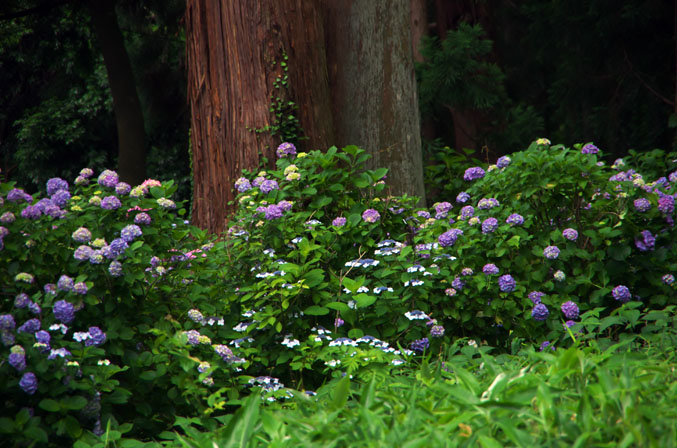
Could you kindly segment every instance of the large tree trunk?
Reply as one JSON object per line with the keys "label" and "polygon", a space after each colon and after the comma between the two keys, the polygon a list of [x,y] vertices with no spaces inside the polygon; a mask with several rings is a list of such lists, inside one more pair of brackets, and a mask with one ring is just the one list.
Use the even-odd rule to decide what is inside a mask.
{"label": "large tree trunk", "polygon": [[[192,115],[191,137],[193,156],[194,182],[193,223],[214,233],[225,229],[227,216],[234,209],[227,204],[234,199],[233,184],[243,169],[254,170],[260,163],[260,153],[271,162],[275,160],[275,150],[280,141],[268,132],[253,132],[274,124],[274,117],[270,110],[272,94],[297,103],[300,123],[309,139],[308,147],[326,147],[332,139],[329,97],[327,88],[323,42],[323,32],[318,3],[299,0],[255,0],[244,2],[225,0],[188,0],[186,14],[187,38],[188,92]],[[288,91],[274,90],[274,80],[282,74],[283,53],[289,56],[289,87]]]}
{"label": "large tree trunk", "polygon": [[112,94],[118,134],[118,172],[121,179],[133,185],[141,184],[146,176],[146,140],[143,115],[129,58],[124,45],[124,40],[117,21],[114,0],[91,0],[89,4],[93,27],[101,48]]}
{"label": "large tree trunk", "polygon": [[323,0],[326,11],[325,27],[330,88],[332,96],[332,110],[337,145],[353,144],[366,148],[373,156],[370,163],[372,167],[389,167],[388,182],[394,195],[406,193],[418,196],[424,203],[424,192],[418,107],[412,53],[410,26],[410,0]]}

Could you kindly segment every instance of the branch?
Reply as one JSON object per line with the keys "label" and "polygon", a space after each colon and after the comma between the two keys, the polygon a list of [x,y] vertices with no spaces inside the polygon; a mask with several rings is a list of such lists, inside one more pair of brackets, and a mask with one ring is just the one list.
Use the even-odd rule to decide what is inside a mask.
{"label": "branch", "polygon": [[624,50],[625,61],[628,65],[631,74],[635,76],[646,89],[663,102],[670,106],[674,109],[676,107],[675,103],[661,94],[651,87],[648,83],[643,80],[639,74],[634,68],[632,64],[629,59],[627,52]]}
{"label": "branch", "polygon": [[81,0],[53,0],[51,1],[47,1],[35,7],[1,15],[0,16],[0,21],[5,21],[40,13],[42,13],[61,6],[65,4],[78,2]]}

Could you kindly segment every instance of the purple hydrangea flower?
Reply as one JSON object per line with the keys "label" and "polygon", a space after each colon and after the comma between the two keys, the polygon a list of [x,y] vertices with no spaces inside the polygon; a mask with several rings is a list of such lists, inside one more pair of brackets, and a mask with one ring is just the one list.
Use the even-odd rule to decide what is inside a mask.
{"label": "purple hydrangea flower", "polygon": [[511,158],[507,156],[503,156],[498,159],[496,164],[498,168],[504,168],[511,164]]}
{"label": "purple hydrangea flower", "polygon": [[113,188],[118,184],[119,180],[117,173],[111,170],[104,170],[99,176],[97,180],[98,184],[106,187]]}
{"label": "purple hydrangea flower", "polygon": [[36,303],[32,301],[29,301],[28,306],[29,311],[33,314],[38,315],[41,313],[41,307]]}
{"label": "purple hydrangea flower", "polygon": [[457,195],[456,200],[457,203],[465,203],[469,201],[470,200],[470,196],[467,192],[463,191],[464,192],[461,192]]}
{"label": "purple hydrangea flower", "polygon": [[332,221],[332,225],[337,227],[341,227],[345,225],[347,221],[345,217],[337,217]]}
{"label": "purple hydrangea flower", "polygon": [[410,346],[411,350],[412,350],[420,354],[424,352],[429,346],[429,342],[428,338],[421,338],[423,339],[413,341]]}
{"label": "purple hydrangea flower", "polygon": [[433,325],[430,330],[430,336],[436,338],[441,337],[444,335],[445,331],[444,327],[439,325]]}
{"label": "purple hydrangea flower", "polygon": [[87,294],[88,290],[88,289],[87,285],[83,282],[77,282],[74,284],[73,291],[79,294],[83,295]]}
{"label": "purple hydrangea flower", "polygon": [[490,218],[485,219],[482,224],[482,233],[486,234],[494,232],[498,227],[498,223],[497,219],[493,217],[488,217]]}
{"label": "purple hydrangea flower", "polygon": [[423,219],[427,219],[431,218],[431,216],[429,212],[422,210],[418,211],[416,213],[417,216],[423,218]]}
{"label": "purple hydrangea flower", "polygon": [[135,216],[134,220],[135,224],[140,225],[150,225],[152,220],[151,219],[150,215],[144,212],[140,212]]}
{"label": "purple hydrangea flower", "polygon": [[43,344],[49,345],[51,340],[51,336],[48,331],[42,330],[38,330],[35,334],[36,341]]}
{"label": "purple hydrangea flower", "polygon": [[675,277],[671,274],[667,274],[662,277],[663,284],[664,283],[670,285],[675,281]]}
{"label": "purple hydrangea flower", "polygon": [[465,287],[466,283],[465,281],[461,280],[461,278],[456,276],[452,282],[452,286],[455,290],[459,291],[463,289]]}
{"label": "purple hydrangea flower", "polygon": [[92,237],[91,233],[88,229],[84,227],[81,227],[72,233],[72,236],[73,240],[79,243],[86,243],[90,241]]}
{"label": "purple hydrangea flower", "polygon": [[472,181],[483,178],[485,175],[485,170],[480,167],[471,167],[466,170],[463,177],[465,181]]}
{"label": "purple hydrangea flower", "polygon": [[29,219],[34,220],[38,219],[42,216],[42,212],[40,210],[37,206],[27,205],[21,212],[21,216],[26,219]]}
{"label": "purple hydrangea flower", "polygon": [[255,177],[251,185],[254,187],[260,187],[261,183],[266,180],[265,177],[261,176],[257,176],[259,177]]}
{"label": "purple hydrangea flower", "polygon": [[127,241],[121,238],[117,238],[112,241],[108,247],[110,251],[110,257],[106,258],[115,258],[119,256],[129,247]]}
{"label": "purple hydrangea flower", "polygon": [[142,236],[143,233],[140,227],[134,224],[131,224],[124,227],[121,231],[121,238],[125,241],[129,243],[133,241],[136,237]]}
{"label": "purple hydrangea flower", "polygon": [[20,372],[26,369],[26,361],[24,353],[13,352],[9,354],[8,360],[9,364],[13,367]]}
{"label": "purple hydrangea flower", "polygon": [[507,274],[504,275],[500,277],[499,277],[498,281],[499,289],[503,292],[511,292],[515,289],[516,285],[516,283],[514,279],[511,275]]}
{"label": "purple hydrangea flower", "polygon": [[[19,309],[27,307],[31,301],[29,297],[26,293],[19,293],[15,298],[14,302],[14,306]],[[1,330],[3,328],[1,327],[0,327]]]}
{"label": "purple hydrangea flower", "polygon": [[10,224],[14,222],[16,218],[14,214],[8,211],[3,213],[0,216],[0,223],[5,224]]}
{"label": "purple hydrangea flower", "polygon": [[19,333],[26,333],[33,334],[41,329],[41,324],[40,320],[36,318],[33,318],[28,320],[16,330]]}
{"label": "purple hydrangea flower", "polygon": [[635,244],[637,248],[641,251],[649,251],[654,249],[655,243],[655,238],[649,230],[643,230],[640,235],[642,239],[638,238],[635,239]]}
{"label": "purple hydrangea flower", "polygon": [[374,209],[368,209],[364,211],[362,215],[362,219],[366,222],[370,223],[374,223],[378,221],[380,219],[380,215],[378,211]]}
{"label": "purple hydrangea flower", "polygon": [[235,183],[235,186],[238,192],[242,193],[247,191],[251,189],[253,187],[248,179],[244,177],[240,177]]}
{"label": "purple hydrangea flower", "polygon": [[108,270],[111,276],[115,277],[119,277],[122,273],[122,265],[123,264],[118,261],[112,261],[109,266]]}
{"label": "purple hydrangea flower", "polygon": [[30,372],[26,372],[22,377],[19,383],[20,388],[27,394],[32,395],[37,391],[38,387],[38,382],[37,378],[34,373]]}
{"label": "purple hydrangea flower", "polygon": [[259,188],[260,188],[261,192],[266,193],[266,194],[274,190],[278,190],[279,188],[277,181],[273,180],[265,179],[267,180],[262,181]]}
{"label": "purple hydrangea flower", "polygon": [[499,269],[496,265],[492,263],[489,263],[484,266],[482,270],[485,275],[494,275],[500,273]]}
{"label": "purple hydrangea flower", "polygon": [[539,351],[543,351],[549,347],[550,347],[551,350],[555,350],[555,347],[551,345],[550,341],[545,340],[541,345],[540,344]]}
{"label": "purple hydrangea flower", "polygon": [[612,289],[612,295],[614,299],[622,303],[626,303],[631,300],[631,294],[629,288],[623,285],[619,285]]}
{"label": "purple hydrangea flower", "polygon": [[471,218],[474,214],[474,207],[473,207],[469,205],[467,206],[462,207],[461,212],[460,219],[464,220],[467,219]]}
{"label": "purple hydrangea flower", "polygon": [[541,303],[541,298],[545,295],[543,292],[537,291],[533,291],[528,294],[528,298],[531,300],[534,305]]}
{"label": "purple hydrangea flower", "polygon": [[597,147],[593,144],[589,143],[589,144],[584,145],[582,149],[581,148],[581,153],[586,154],[596,154],[599,152],[599,148]]}
{"label": "purple hydrangea flower", "polygon": [[125,182],[119,182],[115,187],[115,193],[120,196],[129,194],[131,190],[131,186],[127,183]]}
{"label": "purple hydrangea flower", "polygon": [[538,321],[542,321],[546,320],[549,315],[549,310],[544,304],[540,303],[534,306],[531,312],[532,317],[536,320]]}
{"label": "purple hydrangea flower", "polygon": [[344,320],[339,317],[337,317],[334,324],[336,328],[340,327],[345,324]]}
{"label": "purple hydrangea flower", "polygon": [[579,309],[577,305],[572,301],[567,301],[561,305],[561,309],[565,316],[569,320],[573,320],[578,319],[579,315]]}
{"label": "purple hydrangea flower", "polygon": [[277,219],[282,217],[283,213],[282,208],[277,205],[273,204],[266,206],[265,213],[265,218],[268,220],[272,220]]}
{"label": "purple hydrangea flower", "polygon": [[56,285],[52,283],[48,283],[43,286],[43,290],[45,294],[50,295],[56,295],[57,293],[57,289]]}
{"label": "purple hydrangea flower", "polygon": [[441,247],[448,247],[453,245],[461,234],[462,236],[464,232],[460,229],[450,229],[449,231],[445,232],[438,237],[438,242]]}
{"label": "purple hydrangea flower", "polygon": [[71,197],[71,194],[66,190],[59,190],[50,197],[50,198],[54,205],[58,206],[59,207],[63,207],[67,204]]}
{"label": "purple hydrangea flower", "polygon": [[490,209],[496,207],[500,205],[498,200],[494,198],[482,198],[478,203],[478,208],[483,210]]}
{"label": "purple hydrangea flower", "polygon": [[543,253],[545,257],[546,258],[552,260],[558,258],[560,251],[558,247],[556,246],[548,246],[544,249]]}
{"label": "purple hydrangea flower", "polygon": [[17,203],[24,202],[28,202],[28,203],[32,202],[32,196],[25,193],[25,191],[19,188],[14,188],[8,192],[6,199],[10,202]]}
{"label": "purple hydrangea flower", "polygon": [[57,178],[52,178],[47,181],[46,186],[47,190],[47,194],[50,196],[60,190],[64,190],[68,191],[69,185],[67,181],[61,178],[55,177]]}
{"label": "purple hydrangea flower", "polygon": [[511,225],[522,225],[524,221],[524,219],[521,215],[514,213],[513,213],[506,219],[506,223],[510,224]]}
{"label": "purple hydrangea flower", "polygon": [[282,200],[277,204],[282,210],[283,211],[287,211],[291,210],[293,204],[292,203],[292,202],[286,200]]}
{"label": "purple hydrangea flower", "polygon": [[277,147],[276,153],[279,158],[287,157],[289,155],[295,155],[296,153],[296,148],[293,144],[288,142],[284,142]]}
{"label": "purple hydrangea flower", "polygon": [[61,291],[67,292],[72,291],[74,282],[74,280],[70,277],[66,275],[61,275],[57,283],[57,288]]}
{"label": "purple hydrangea flower", "polygon": [[64,300],[60,300],[55,303],[53,307],[53,312],[56,319],[61,322],[65,324],[71,323],[74,319],[75,307],[70,303]]}
{"label": "purple hydrangea flower", "polygon": [[442,202],[434,205],[435,210],[436,214],[436,219],[438,219],[445,218],[448,214],[448,212],[452,209],[453,205],[451,203],[447,202]]}
{"label": "purple hydrangea flower", "polygon": [[108,210],[114,210],[120,208],[122,204],[120,200],[115,196],[107,196],[102,199],[101,204],[101,208]]}
{"label": "purple hydrangea flower", "polygon": [[571,228],[566,228],[568,229],[564,229],[562,233],[565,239],[572,241],[576,241],[578,237],[578,233],[575,229]]}
{"label": "purple hydrangea flower", "polygon": [[674,206],[675,198],[670,195],[665,195],[660,197],[658,201],[658,208],[660,212],[666,215],[674,213]]}
{"label": "purple hydrangea flower", "polygon": [[633,201],[633,204],[636,210],[643,213],[644,212],[648,211],[651,207],[651,205],[648,199],[644,198],[640,198]]}
{"label": "purple hydrangea flower", "polygon": [[16,328],[16,324],[13,315],[9,314],[2,314],[4,315],[0,315],[0,330],[5,331],[12,331]]}
{"label": "purple hydrangea flower", "polygon": [[88,334],[89,332],[89,338],[85,340],[85,346],[89,347],[90,346],[97,346],[103,344],[107,338],[105,333],[98,327],[94,326],[89,327]]}

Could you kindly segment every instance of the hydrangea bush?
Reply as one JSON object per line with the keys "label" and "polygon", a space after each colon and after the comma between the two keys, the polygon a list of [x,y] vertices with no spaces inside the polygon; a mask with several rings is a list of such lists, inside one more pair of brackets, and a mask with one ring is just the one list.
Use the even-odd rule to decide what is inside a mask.
{"label": "hydrangea bush", "polygon": [[619,161],[607,167],[595,145],[553,146],[545,139],[490,166],[469,166],[453,183],[464,187],[428,209],[415,209],[416,198],[390,196],[385,169],[366,170],[367,153],[354,146],[298,154],[291,143],[278,147],[276,166],[236,180],[238,207],[225,232],[214,240],[182,220],[185,210],[171,200],[174,183],[149,180],[135,187],[119,181],[116,172],[84,170],[72,185],[64,179],[49,179],[46,198],[37,200],[10,183],[0,185],[0,258],[3,301],[0,305],[0,371],[6,379],[0,387],[5,406],[0,417],[0,433],[18,440],[58,443],[99,434],[109,426],[138,438],[156,437],[180,415],[220,421],[252,391],[273,402],[304,390],[309,394],[330,377],[359,376],[375,366],[383,370],[408,368],[415,356],[441,353],[453,341],[468,336],[506,349],[525,340],[549,349],[570,335],[593,331],[604,316],[675,304],[674,192],[677,174],[668,171],[665,178],[645,179]]}

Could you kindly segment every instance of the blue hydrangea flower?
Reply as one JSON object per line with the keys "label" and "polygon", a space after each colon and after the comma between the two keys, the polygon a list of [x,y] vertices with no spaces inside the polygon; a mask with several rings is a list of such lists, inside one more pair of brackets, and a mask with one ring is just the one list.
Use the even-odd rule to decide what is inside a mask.
{"label": "blue hydrangea flower", "polygon": [[102,199],[101,204],[101,208],[108,210],[113,210],[117,209],[121,207],[121,203],[119,199],[115,196],[107,196]]}
{"label": "blue hydrangea flower", "polygon": [[28,320],[16,330],[19,333],[26,333],[33,334],[41,329],[41,324],[40,320],[36,318],[33,318]]}
{"label": "blue hydrangea flower", "polygon": [[73,240],[79,243],[86,243],[90,241],[92,237],[92,234],[90,230],[84,227],[81,227],[72,233],[72,236]]}
{"label": "blue hydrangea flower", "polygon": [[549,310],[544,304],[540,303],[534,306],[532,310],[531,314],[534,319],[538,321],[542,321],[546,320],[549,315]]}
{"label": "blue hydrangea flower", "polygon": [[74,284],[73,291],[79,294],[83,295],[87,294],[88,290],[88,289],[87,285],[83,282],[77,282]]}
{"label": "blue hydrangea flower", "polygon": [[452,208],[453,206],[451,203],[447,202],[442,202],[434,204],[434,208],[436,213],[436,219],[439,219],[447,217],[448,213]]}
{"label": "blue hydrangea flower", "polygon": [[37,378],[34,373],[30,372],[26,372],[22,377],[19,383],[20,388],[27,394],[32,395],[37,391],[38,387],[38,382]]}
{"label": "blue hydrangea flower", "polygon": [[117,238],[112,241],[108,247],[110,251],[109,258],[115,258],[119,256],[129,247],[127,241],[121,238]]}
{"label": "blue hydrangea flower", "polygon": [[410,346],[411,350],[420,354],[424,352],[429,346],[429,342],[428,338],[421,338],[423,339],[413,341]]}
{"label": "blue hydrangea flower", "polygon": [[631,294],[629,288],[623,285],[619,285],[612,289],[612,295],[614,299],[622,303],[626,303],[631,300]]}
{"label": "blue hydrangea flower", "polygon": [[27,205],[21,212],[21,216],[26,219],[34,220],[38,219],[42,216],[42,212],[40,210],[37,206]]}
{"label": "blue hydrangea flower", "polygon": [[537,291],[533,291],[528,294],[528,298],[531,300],[534,305],[541,303],[541,298],[545,295],[543,292]]}
{"label": "blue hydrangea flower", "polygon": [[101,172],[97,180],[98,184],[106,187],[113,188],[118,184],[119,180],[117,173],[111,170],[105,170]]}
{"label": "blue hydrangea flower", "polygon": [[4,315],[0,315],[0,330],[5,331],[12,331],[16,328],[16,324],[13,315],[9,314],[2,314]]}
{"label": "blue hydrangea flower", "polygon": [[566,278],[566,276],[564,272],[560,270],[557,270],[553,275],[554,280],[555,280],[559,282],[563,282]]}
{"label": "blue hydrangea flower", "polygon": [[124,227],[121,231],[121,238],[128,243],[132,242],[136,237],[142,236],[143,232],[139,226],[135,224],[131,224]]}
{"label": "blue hydrangea flower", "polygon": [[14,188],[8,192],[6,198],[9,202],[18,203],[24,202],[31,203],[33,199],[31,195],[27,194],[23,189],[18,188]]}
{"label": "blue hydrangea flower", "polygon": [[674,213],[674,208],[675,198],[670,195],[665,195],[660,197],[658,201],[658,208],[660,212],[666,215]]}
{"label": "blue hydrangea flower", "polygon": [[275,204],[270,204],[272,205],[268,205],[265,209],[265,219],[270,221],[271,220],[277,219],[282,217],[283,213],[283,212],[282,208]]}
{"label": "blue hydrangea flower", "polygon": [[56,319],[61,322],[65,324],[71,323],[74,319],[75,307],[70,303],[64,300],[60,300],[55,303],[53,307],[53,312]]}
{"label": "blue hydrangea flower", "polygon": [[276,153],[279,158],[287,157],[287,156],[296,154],[296,148],[293,144],[288,142],[284,142],[277,147]]}
{"label": "blue hydrangea flower", "polygon": [[515,289],[516,285],[516,283],[514,279],[511,275],[507,274],[506,274],[498,278],[499,289],[503,292],[511,292]]}
{"label": "blue hydrangea flower", "polygon": [[560,251],[558,247],[556,246],[548,246],[544,249],[543,253],[545,257],[545,258],[553,260],[554,259],[558,258]]}
{"label": "blue hydrangea flower", "polygon": [[496,166],[499,168],[504,168],[510,165],[511,161],[511,158],[507,156],[501,156],[497,161]]}
{"label": "blue hydrangea flower", "polygon": [[241,177],[235,182],[235,186],[237,190],[237,191],[241,193],[249,190],[253,187],[252,186],[250,182],[247,178],[243,177]]}
{"label": "blue hydrangea flower", "polygon": [[262,181],[259,188],[260,188],[261,192],[266,193],[266,194],[274,190],[278,190],[279,188],[277,181],[268,179]]}
{"label": "blue hydrangea flower", "polygon": [[442,337],[444,335],[445,331],[444,327],[439,325],[433,325],[430,330],[430,336],[436,338]]}
{"label": "blue hydrangea flower", "polygon": [[467,192],[463,191],[464,192],[461,192],[457,195],[456,200],[457,203],[465,203],[469,201],[470,200],[470,196]]}
{"label": "blue hydrangea flower", "polygon": [[471,218],[474,214],[474,207],[473,207],[469,205],[467,206],[462,207],[460,217],[463,220]]}
{"label": "blue hydrangea flower", "polygon": [[89,338],[85,342],[85,346],[89,347],[90,346],[97,346],[103,344],[107,338],[105,333],[98,327],[93,326],[88,329]]}
{"label": "blue hydrangea flower", "polygon": [[455,243],[459,236],[463,235],[463,231],[460,229],[450,229],[449,231],[445,232],[438,237],[438,242],[441,247],[447,247],[451,246]]}
{"label": "blue hydrangea flower", "polygon": [[147,225],[151,224],[151,216],[144,212],[140,212],[135,216],[134,220],[135,224],[142,225]]}
{"label": "blue hydrangea flower", "polygon": [[662,277],[663,284],[664,283],[670,285],[675,281],[675,277],[671,274],[667,274]]}
{"label": "blue hydrangea flower", "polygon": [[569,320],[573,320],[578,319],[579,315],[579,309],[577,305],[572,301],[567,301],[561,305],[561,309],[565,316]]}
{"label": "blue hydrangea flower", "polygon": [[38,330],[35,334],[36,341],[43,344],[49,345],[51,340],[51,336],[48,331],[42,330]]}
{"label": "blue hydrangea flower", "polygon": [[131,187],[128,183],[124,182],[120,182],[115,186],[115,190],[116,194],[121,196],[129,194],[131,190]]}
{"label": "blue hydrangea flower", "polygon": [[[27,307],[31,301],[29,297],[26,293],[19,293],[15,298],[14,302],[14,306],[19,309]],[[2,326],[0,326],[0,329],[2,329]]]}
{"label": "blue hydrangea flower", "polygon": [[345,217],[337,217],[332,221],[332,225],[336,227],[343,227],[346,223],[347,221]]}
{"label": "blue hydrangea flower", "polygon": [[56,192],[50,197],[50,198],[54,205],[58,206],[59,207],[63,207],[67,204],[71,197],[71,194],[66,190],[60,190]]}
{"label": "blue hydrangea flower", "polygon": [[465,287],[466,283],[465,281],[461,280],[461,278],[456,276],[452,282],[452,286],[455,290],[459,291],[463,289]]}
{"label": "blue hydrangea flower", "polygon": [[599,152],[599,148],[597,147],[593,144],[589,143],[589,144],[584,145],[582,149],[581,148],[581,153],[586,154],[596,154]]}
{"label": "blue hydrangea flower", "polygon": [[26,363],[25,354],[21,353],[13,352],[8,357],[8,361],[10,365],[20,372],[26,369]]}

